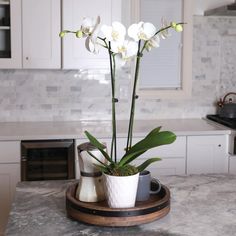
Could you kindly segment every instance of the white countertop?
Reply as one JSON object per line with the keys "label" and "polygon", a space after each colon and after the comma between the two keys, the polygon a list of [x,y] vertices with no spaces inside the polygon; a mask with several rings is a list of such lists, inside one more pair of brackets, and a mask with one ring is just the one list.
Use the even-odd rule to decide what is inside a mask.
{"label": "white countertop", "polygon": [[[72,122],[65,121],[61,122],[0,122],[0,141],[9,140],[55,139],[73,139],[86,138],[83,131],[88,130],[93,135],[99,138],[109,138],[111,135],[111,121],[70,121]],[[139,120],[134,122],[134,137],[143,137],[150,131],[156,127],[162,126],[162,130],[166,130],[174,132],[177,135],[207,135],[230,134],[231,130],[227,128],[210,121],[202,119],[170,119],[166,120]],[[127,137],[127,131],[128,121],[117,121],[117,137]]]}

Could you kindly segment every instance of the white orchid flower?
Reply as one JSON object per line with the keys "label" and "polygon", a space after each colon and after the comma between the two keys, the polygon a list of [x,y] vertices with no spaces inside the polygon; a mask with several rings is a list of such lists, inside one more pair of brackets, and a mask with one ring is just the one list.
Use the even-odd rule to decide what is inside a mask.
{"label": "white orchid flower", "polygon": [[138,46],[137,42],[129,40],[125,40],[123,43],[122,47],[119,48],[119,53],[121,53],[123,59],[128,59],[136,55],[137,55],[138,47]]}
{"label": "white orchid flower", "polygon": [[87,36],[92,34],[93,32],[100,23],[100,17],[99,15],[96,19],[88,17],[85,17],[82,22],[81,29],[80,29],[84,35],[88,35]]}
{"label": "white orchid flower", "polygon": [[132,40],[125,40],[121,43],[115,42],[111,42],[111,49],[116,55],[116,67],[119,68],[125,65],[126,62],[134,56],[138,55],[137,54],[138,48],[138,43]]}
{"label": "white orchid flower", "polygon": [[147,41],[145,48],[148,52],[149,51],[153,48],[156,48],[160,46],[160,37],[158,35],[154,35],[151,39]]}
{"label": "white orchid flower", "polygon": [[133,38],[136,41],[143,40],[147,41],[148,40],[154,36],[156,32],[156,27],[152,24],[148,22],[147,23],[141,22],[137,23],[139,24],[132,24],[128,29],[128,33],[129,37]]}
{"label": "white orchid flower", "polygon": [[86,49],[91,52],[97,54],[99,53],[99,49],[100,45],[98,42],[97,38],[98,36],[99,31],[100,33],[100,29],[98,28],[94,30],[91,35],[86,38],[85,43]]}
{"label": "white orchid flower", "polygon": [[120,42],[124,41],[124,40],[126,33],[126,29],[124,25],[119,22],[114,22],[113,21],[112,26],[103,25],[101,28],[101,30],[105,37],[107,41],[111,41]]}
{"label": "white orchid flower", "polygon": [[84,18],[83,22],[81,26],[81,30],[83,33],[83,34],[87,36],[86,40],[85,41],[85,46],[87,50],[94,53],[98,53],[99,51],[99,45],[97,39],[98,35],[100,31],[99,25],[100,23],[100,16],[98,16],[95,22],[93,19],[94,18]]}

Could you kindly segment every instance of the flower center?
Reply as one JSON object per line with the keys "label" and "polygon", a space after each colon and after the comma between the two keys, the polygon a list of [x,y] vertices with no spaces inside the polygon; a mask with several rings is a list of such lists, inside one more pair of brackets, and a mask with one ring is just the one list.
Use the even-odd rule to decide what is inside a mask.
{"label": "flower center", "polygon": [[147,37],[145,33],[141,31],[138,36],[139,36],[139,39],[143,40],[147,40]]}
{"label": "flower center", "polygon": [[119,38],[119,33],[118,32],[113,30],[111,35],[114,41],[117,41]]}
{"label": "flower center", "polygon": [[122,46],[120,46],[119,48],[118,46],[118,51],[119,53],[123,53],[126,52],[126,47]]}

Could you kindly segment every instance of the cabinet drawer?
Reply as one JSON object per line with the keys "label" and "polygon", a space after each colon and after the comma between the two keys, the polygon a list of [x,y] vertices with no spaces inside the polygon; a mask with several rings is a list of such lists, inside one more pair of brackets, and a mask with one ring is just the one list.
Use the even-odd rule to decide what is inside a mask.
{"label": "cabinet drawer", "polygon": [[20,142],[18,141],[1,141],[0,144],[0,163],[19,163],[20,161]]}

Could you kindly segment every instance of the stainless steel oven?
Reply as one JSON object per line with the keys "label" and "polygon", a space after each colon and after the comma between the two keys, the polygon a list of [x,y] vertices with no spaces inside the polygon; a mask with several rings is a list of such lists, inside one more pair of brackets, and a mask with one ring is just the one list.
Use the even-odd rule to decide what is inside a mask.
{"label": "stainless steel oven", "polygon": [[21,144],[21,180],[24,181],[47,180],[52,180],[71,179],[75,178],[75,155],[74,140],[70,139],[65,140],[44,140],[22,141]]}

